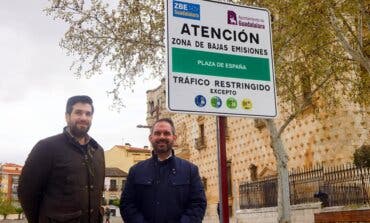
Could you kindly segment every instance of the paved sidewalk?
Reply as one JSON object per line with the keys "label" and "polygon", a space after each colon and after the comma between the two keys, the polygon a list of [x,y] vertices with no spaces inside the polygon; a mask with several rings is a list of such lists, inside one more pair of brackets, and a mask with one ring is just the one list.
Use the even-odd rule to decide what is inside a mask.
{"label": "paved sidewalk", "polygon": [[[0,223],[27,223],[27,220],[25,219],[20,220],[14,219],[5,219],[7,220],[0,219]],[[120,218],[122,217],[111,217],[110,219],[110,223],[123,223],[122,219]],[[105,223],[105,218],[104,221]]]}
{"label": "paved sidewalk", "polygon": [[[23,219],[22,220],[10,219],[4,220],[0,219],[0,223],[27,223],[27,220]],[[110,223],[123,223],[122,218],[120,217],[110,217]],[[209,219],[205,219],[204,221],[203,219],[203,223],[218,223],[218,219],[217,221],[213,221]],[[103,222],[105,223],[105,218]]]}
{"label": "paved sidewalk", "polygon": [[7,220],[0,219],[0,222],[3,223],[26,223],[28,222],[24,219],[22,220],[10,219],[5,219]]}
{"label": "paved sidewalk", "polygon": [[123,223],[123,221],[121,217],[111,217],[110,219],[110,223]]}

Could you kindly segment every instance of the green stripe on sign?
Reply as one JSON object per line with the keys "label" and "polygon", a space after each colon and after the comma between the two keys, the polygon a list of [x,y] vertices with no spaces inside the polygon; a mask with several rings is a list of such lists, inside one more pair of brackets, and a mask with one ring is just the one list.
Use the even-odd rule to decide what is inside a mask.
{"label": "green stripe on sign", "polygon": [[261,58],[215,53],[177,48],[172,48],[172,72],[195,74],[199,74],[232,78],[250,79],[257,80],[270,81],[269,59]]}

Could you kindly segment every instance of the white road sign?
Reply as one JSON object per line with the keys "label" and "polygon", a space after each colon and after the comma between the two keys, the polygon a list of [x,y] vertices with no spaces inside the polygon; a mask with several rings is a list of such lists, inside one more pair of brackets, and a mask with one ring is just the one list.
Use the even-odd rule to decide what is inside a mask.
{"label": "white road sign", "polygon": [[170,111],[207,114],[238,116],[247,116],[271,118],[277,116],[275,85],[270,18],[268,10],[260,8],[241,6],[221,2],[193,0],[167,0],[166,9],[167,87],[167,105]]}

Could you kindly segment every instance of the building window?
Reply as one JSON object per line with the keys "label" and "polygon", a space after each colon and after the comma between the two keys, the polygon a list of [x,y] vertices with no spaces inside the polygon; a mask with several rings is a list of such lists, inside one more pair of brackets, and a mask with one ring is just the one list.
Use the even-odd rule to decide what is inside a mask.
{"label": "building window", "polygon": [[257,119],[254,119],[254,125],[257,129],[261,130],[266,127],[266,123],[263,119],[259,118],[255,118]]}
{"label": "building window", "polygon": [[115,179],[111,179],[110,182],[110,186],[109,191],[117,191],[117,181]]}
{"label": "building window", "polygon": [[311,99],[312,93],[311,87],[312,88],[311,84],[311,80],[309,75],[305,74],[304,74],[300,77],[302,90],[303,98],[304,102],[309,103],[309,104],[312,103],[312,97]]}
{"label": "building window", "polygon": [[154,103],[155,102],[151,101],[149,103],[149,109],[148,107],[149,112],[150,112],[154,110]]}
{"label": "building window", "polygon": [[257,166],[253,164],[252,163],[249,167],[250,174],[250,178],[252,181],[256,181],[257,179]]}
{"label": "building window", "polygon": [[232,195],[232,177],[231,172],[232,174],[231,169],[231,161],[227,161],[227,175],[228,191],[228,196],[231,197]]}
{"label": "building window", "polygon": [[201,178],[204,188],[204,190],[207,191],[207,178],[206,177],[202,177],[202,180]]}
{"label": "building window", "polygon": [[160,107],[161,107],[161,101],[159,97],[157,100],[157,106]]}
{"label": "building window", "polygon": [[195,144],[196,149],[200,150],[205,148],[206,147],[205,138],[205,133],[204,124],[202,123],[203,124],[199,124],[199,134],[198,138],[196,138],[195,143],[196,145]]}
{"label": "building window", "polygon": [[229,209],[229,216],[233,216],[233,210],[232,206],[229,205],[228,207]]}
{"label": "building window", "polygon": [[126,180],[122,180],[122,186],[121,190],[123,191],[125,186]]}
{"label": "building window", "polygon": [[204,141],[205,136],[204,129],[204,124],[200,124],[199,127],[200,133],[200,137],[202,141],[203,143]]}

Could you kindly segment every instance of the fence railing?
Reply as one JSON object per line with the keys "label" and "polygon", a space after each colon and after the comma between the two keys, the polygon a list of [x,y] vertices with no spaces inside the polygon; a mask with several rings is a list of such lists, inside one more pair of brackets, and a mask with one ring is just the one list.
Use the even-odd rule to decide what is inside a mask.
{"label": "fence railing", "polygon": [[[322,201],[323,206],[332,206],[370,203],[370,168],[357,168],[352,165],[341,165],[343,166],[329,167],[318,166],[310,169],[298,169],[289,172],[290,202],[292,205],[297,204]],[[265,179],[244,183],[239,186],[240,204],[240,209],[245,209],[267,207],[272,207],[277,205],[277,177],[273,177]]]}

